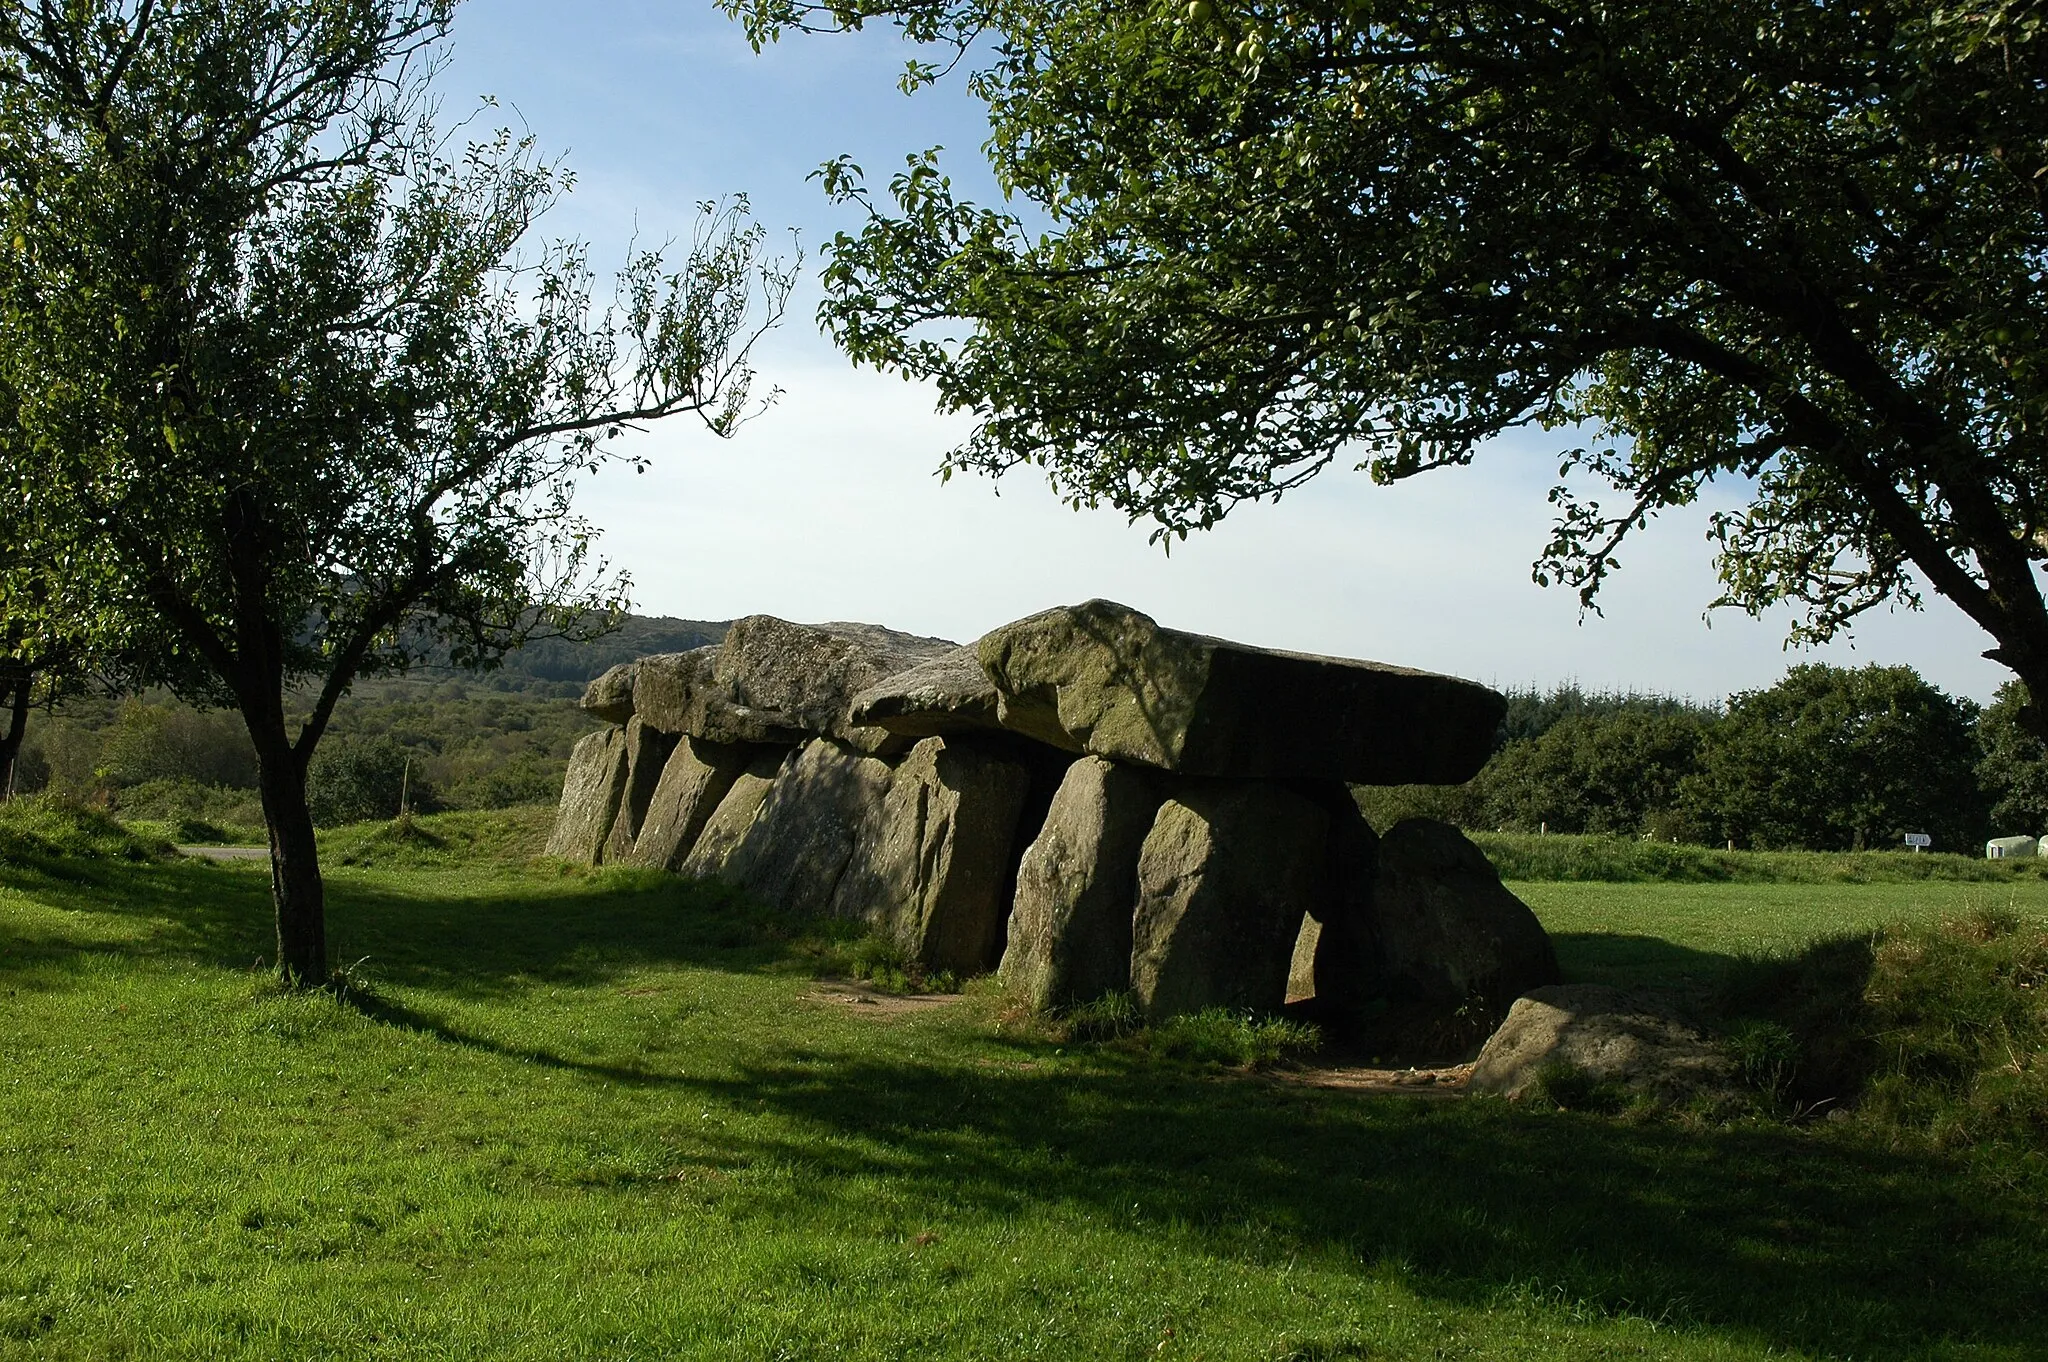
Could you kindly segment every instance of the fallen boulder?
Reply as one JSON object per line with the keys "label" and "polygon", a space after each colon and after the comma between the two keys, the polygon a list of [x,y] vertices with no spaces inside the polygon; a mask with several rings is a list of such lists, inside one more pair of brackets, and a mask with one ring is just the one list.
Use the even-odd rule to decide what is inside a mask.
{"label": "fallen boulder", "polygon": [[1610,1086],[1675,1106],[1701,1096],[1731,1093],[1739,1086],[1735,1063],[1669,1005],[1643,991],[1592,985],[1543,986],[1517,1000],[1479,1055],[1468,1086],[1471,1091],[1518,1099],[1562,1079],[1589,1086]]}
{"label": "fallen boulder", "polygon": [[1037,837],[1021,856],[1000,970],[1002,981],[1040,1009],[1068,1006],[1129,988],[1139,857],[1163,799],[1157,781],[1140,768],[1119,765],[1098,757],[1084,757],[1068,766]]}
{"label": "fallen boulder", "polygon": [[1513,999],[1535,988],[1558,983],[1561,977],[1550,940],[1531,910],[1505,887],[1483,853],[1455,827],[1434,820],[1415,818],[1399,822],[1378,841],[1371,910],[1389,995],[1393,1000],[1456,1007],[1476,998],[1499,1014]]}
{"label": "fallen boulder", "polygon": [[627,773],[627,744],[624,729],[610,728],[586,735],[572,748],[556,822],[545,850],[547,855],[593,865],[600,860],[623,794]]}
{"label": "fallen boulder", "polygon": [[1317,804],[1277,784],[1245,781],[1192,781],[1179,784],[1161,805],[1140,852],[1130,971],[1132,988],[1147,1016],[1155,1020],[1214,1007],[1277,1010],[1285,1003],[1291,958],[1304,915],[1324,896],[1328,815]]}
{"label": "fallen boulder", "polygon": [[1506,701],[1490,688],[1456,678],[1375,663],[1268,650],[1163,628],[1146,615],[1116,603],[1100,600],[1050,610],[992,631],[976,647],[996,691],[1001,724],[1055,746],[1193,775],[1278,779],[1316,778],[1367,784],[1460,783],[1476,773],[1489,755]]}
{"label": "fallen boulder", "polygon": [[887,791],[863,832],[833,896],[833,914],[874,922],[924,969],[972,976],[995,967],[1002,948],[1009,855],[1029,785],[1028,768],[966,738],[930,737],[919,742],[889,777]]}

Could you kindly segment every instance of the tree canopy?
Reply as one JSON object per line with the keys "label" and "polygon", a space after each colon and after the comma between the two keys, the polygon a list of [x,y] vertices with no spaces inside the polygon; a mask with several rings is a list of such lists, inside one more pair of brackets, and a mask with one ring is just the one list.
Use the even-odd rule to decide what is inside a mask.
{"label": "tree canopy", "polygon": [[[793,274],[761,256],[762,235],[739,203],[707,204],[680,261],[643,251],[621,269],[616,304],[599,308],[583,247],[534,242],[535,223],[568,184],[566,174],[510,133],[449,137],[436,126],[429,84],[452,6],[437,0],[86,0],[63,6],[14,6],[0,32],[0,388],[13,396],[18,452],[6,464],[8,503],[29,507],[36,551],[86,563],[79,588],[45,602],[49,613],[158,641],[141,677],[239,710],[256,750],[279,915],[279,969],[293,981],[325,980],[324,903],[305,791],[309,765],[339,700],[356,678],[434,656],[480,666],[530,636],[617,609],[625,585],[592,555],[593,529],[573,511],[575,481],[612,458],[607,441],[632,425],[689,412],[724,434],[749,413],[751,343],[780,314]],[[290,721],[285,688],[305,681],[317,695],[303,724]]]}
{"label": "tree canopy", "polygon": [[1594,597],[1626,534],[1720,479],[1742,490],[1747,505],[1712,519],[1724,606],[1796,608],[1795,640],[1822,641],[1879,602],[1917,603],[1924,585],[1955,602],[1997,642],[1993,654],[2048,704],[2048,617],[2036,572],[2048,555],[2048,372],[2041,318],[2048,313],[2048,29],[2039,6],[2008,0],[1945,8],[1923,0],[1787,5],[1770,0],[1436,4],[1405,0],[1140,0],[726,0],[759,44],[787,31],[892,22],[939,53],[907,73],[912,86],[963,62],[991,120],[986,156],[1008,201],[984,207],[959,196],[934,151],[913,155],[879,196],[844,159],[822,171],[832,195],[867,208],[865,226],[830,243],[822,321],[854,359],[934,383],[941,403],[980,418],[947,470],[1041,467],[1074,503],[1114,505],[1174,536],[1210,525],[1244,500],[1277,496],[1335,462],[1361,462],[1381,482],[1468,460],[1488,437],[1527,424],[1553,432],[1559,450],[1558,521],[1536,573]]}

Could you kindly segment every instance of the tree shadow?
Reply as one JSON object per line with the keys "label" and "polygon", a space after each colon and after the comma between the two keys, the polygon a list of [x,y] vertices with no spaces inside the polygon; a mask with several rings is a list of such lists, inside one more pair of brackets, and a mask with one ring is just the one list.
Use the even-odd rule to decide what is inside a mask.
{"label": "tree shadow", "polygon": [[[651,965],[692,965],[754,972],[791,958],[791,944],[808,926],[719,886],[648,873],[564,876],[561,880],[483,877],[457,892],[419,881],[397,887],[341,872],[327,876],[330,955],[341,966],[364,960],[380,983],[437,990],[455,997],[502,996],[541,982],[569,985],[599,983]],[[4,883],[76,920],[53,925],[0,916],[0,977],[73,966],[84,951],[244,968],[273,956],[275,941],[267,868],[259,864],[71,862],[51,867],[7,866]]]}
{"label": "tree shadow", "polygon": [[793,1119],[773,1137],[732,1141],[729,1156],[791,1170],[788,1211],[832,1218],[879,1176],[910,1184],[909,1203],[1009,1218],[1064,1204],[1095,1222],[1183,1240],[1192,1251],[1275,1266],[1301,1254],[1353,1261],[1365,1272],[1395,1272],[1416,1293],[1483,1309],[1507,1293],[1741,1337],[1771,1347],[1905,1362],[1963,1340],[2036,1357],[2048,1322],[2048,1243],[2037,1208],[1959,1164],[1890,1153],[1838,1139],[1769,1128],[1701,1131],[1523,1111],[1491,1100],[1444,1103],[1304,1091],[1282,1084],[1105,1064],[1096,1071],[956,1070],[831,1055],[749,1068],[730,1080],[672,1080],[731,1103],[767,1107]]}
{"label": "tree shadow", "polygon": [[1737,963],[1735,956],[1700,950],[1652,936],[1609,932],[1567,932],[1549,934],[1564,977],[1568,982],[1682,988],[1717,985]]}

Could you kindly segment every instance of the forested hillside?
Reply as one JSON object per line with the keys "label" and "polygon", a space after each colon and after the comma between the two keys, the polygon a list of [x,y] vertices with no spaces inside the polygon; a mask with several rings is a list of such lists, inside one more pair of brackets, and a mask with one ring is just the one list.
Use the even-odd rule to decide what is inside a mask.
{"label": "forested hillside", "polygon": [[[1946,695],[1906,667],[1800,665],[1776,685],[1710,705],[1666,696],[1588,692],[1575,685],[1512,691],[1493,757],[1477,778],[1458,787],[1393,787],[1362,792],[1371,814],[1383,826],[1411,813],[1439,817],[1471,830],[1614,834],[1740,848],[1840,850],[1898,845],[1904,832],[1926,832],[1942,850],[1972,850],[1989,835],[2048,833],[2048,752],[2019,725],[2020,694],[2010,685],[1987,707]],[[328,825],[393,815],[404,799],[416,810],[497,808],[555,799],[573,742],[597,726],[572,703],[587,681],[620,661],[717,642],[727,626],[722,622],[633,617],[601,640],[533,643],[483,675],[436,667],[360,683],[341,707],[308,783],[317,819]],[[258,826],[254,755],[235,715],[194,710],[164,697],[87,694],[34,718],[17,789],[51,786],[131,815],[246,829]]]}
{"label": "forested hillside", "polygon": [[[726,623],[657,617],[628,617],[616,631],[590,642],[538,641],[508,656],[501,667],[479,675],[430,665],[406,675],[360,681],[340,707],[308,781],[316,818],[328,825],[395,814],[403,796],[416,808],[494,808],[554,799],[574,740],[597,725],[572,704],[587,681],[617,663],[653,653],[683,651],[720,640]],[[16,792],[53,787],[131,815],[248,830],[260,826],[254,753],[236,715],[225,711],[197,711],[160,694],[124,697],[88,692],[32,719]]]}

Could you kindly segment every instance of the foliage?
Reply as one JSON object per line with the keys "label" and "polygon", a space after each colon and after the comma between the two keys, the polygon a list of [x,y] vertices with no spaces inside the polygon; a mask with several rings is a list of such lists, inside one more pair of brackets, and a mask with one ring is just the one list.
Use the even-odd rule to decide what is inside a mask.
{"label": "foliage", "polygon": [[2016,683],[2005,683],[1979,717],[1975,730],[1980,755],[1976,770],[1977,782],[1989,807],[1989,823],[1995,835],[2038,835],[2048,831],[2048,749],[2020,720],[2028,698]]}
{"label": "foliage", "polygon": [[2048,365],[2042,363],[2048,106],[2038,81],[2048,34],[2030,5],[1521,4],[1508,0],[1449,9],[1417,0],[1317,0],[1281,7],[1183,0],[724,0],[757,44],[788,30],[892,22],[945,55],[911,64],[911,87],[962,61],[992,123],[984,149],[1004,204],[987,208],[961,198],[934,151],[912,156],[880,195],[844,157],[822,170],[826,191],[867,218],[831,244],[821,321],[853,359],[934,384],[942,407],[978,418],[947,469],[1041,468],[1074,504],[1108,503],[1180,536],[1361,455],[1379,482],[1468,461],[1490,435],[1530,424],[1551,432],[1561,462],[1556,529],[1537,576],[1576,585],[1590,603],[1628,532],[1718,480],[1740,484],[1750,504],[1714,515],[1723,603],[1755,613],[1792,603],[1798,639],[1828,638],[1870,606],[1932,586],[1981,625],[2034,693],[2048,695],[2048,613],[2039,586]]}
{"label": "foliage", "polygon": [[[30,507],[37,551],[83,564],[77,591],[49,608],[102,636],[159,640],[144,673],[187,697],[233,702],[255,746],[275,860],[281,972],[300,981],[325,979],[324,914],[304,781],[335,706],[357,678],[437,660],[484,667],[528,636],[605,627],[623,608],[623,582],[592,559],[592,529],[572,509],[577,478],[612,459],[607,443],[627,427],[690,412],[723,435],[749,414],[752,343],[778,317],[794,274],[759,259],[762,231],[745,220],[745,203],[705,204],[681,264],[641,252],[622,267],[612,308],[593,305],[594,278],[581,245],[528,242],[569,177],[506,130],[464,145],[438,130],[427,82],[451,12],[446,0],[199,0],[174,6],[97,1],[14,11],[0,38],[0,213],[16,249],[0,258],[0,388],[13,396],[21,450],[7,461],[7,495]],[[302,723],[286,715],[286,689],[303,679],[315,692]]]}
{"label": "foliage", "polygon": [[221,711],[196,711],[188,707],[149,703],[131,698],[122,704],[111,727],[101,735],[96,776],[106,787],[121,788],[159,781],[183,779],[210,786],[254,789],[257,775],[255,753],[240,717]]}
{"label": "foliage", "polygon": [[1726,719],[1705,733],[1697,778],[1686,788],[1687,799],[1720,837],[1763,848],[1859,849],[1899,843],[1906,832],[1929,832],[1938,848],[1972,847],[1984,838],[1984,812],[1976,790],[1971,728],[1975,706],[1949,698],[1906,667],[1867,666],[1853,670],[1802,664],[1771,688],[1730,697]]}
{"label": "foliage", "polygon": [[1626,707],[1603,716],[1575,715],[1560,719],[1535,738],[1509,744],[1490,761],[1479,787],[1484,791],[1482,825],[1530,832],[1545,827],[1587,833],[1634,833],[1645,829],[1661,814],[1669,836],[1679,831],[1672,825],[1682,781],[1695,770],[1699,748],[1710,724],[1691,712],[1657,713]]}
{"label": "foliage", "polygon": [[[395,818],[400,814],[409,778],[409,757],[404,749],[387,739],[353,740],[339,739],[327,745],[315,759],[307,775],[306,797],[315,825],[321,827]],[[425,790],[414,791],[412,796],[426,808]]]}

